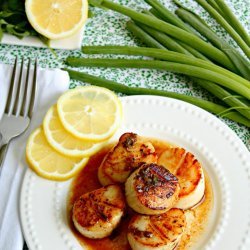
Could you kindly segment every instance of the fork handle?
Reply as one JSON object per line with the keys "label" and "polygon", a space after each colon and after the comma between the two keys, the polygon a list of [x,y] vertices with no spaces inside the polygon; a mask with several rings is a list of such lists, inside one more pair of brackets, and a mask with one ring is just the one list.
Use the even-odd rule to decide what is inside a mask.
{"label": "fork handle", "polygon": [[2,166],[3,165],[6,154],[8,147],[8,143],[1,145],[0,152],[0,170]]}

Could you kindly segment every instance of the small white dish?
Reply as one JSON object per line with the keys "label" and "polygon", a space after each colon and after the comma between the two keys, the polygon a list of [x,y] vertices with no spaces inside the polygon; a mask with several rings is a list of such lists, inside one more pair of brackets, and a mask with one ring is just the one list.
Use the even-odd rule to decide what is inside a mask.
{"label": "small white dish", "polygon": [[[250,249],[250,155],[246,147],[231,129],[213,115],[193,105],[180,101],[168,98],[153,96],[133,96],[121,98],[123,104],[124,116],[123,127],[115,134],[114,139],[118,139],[123,132],[134,132],[140,135],[158,138],[183,147],[194,154],[204,167],[210,178],[214,194],[214,204],[209,221],[203,234],[191,250],[219,250]],[[30,250],[79,250],[83,249],[71,231],[67,219],[66,207],[69,188],[72,180],[65,182],[55,182],[42,179],[28,168],[22,184],[20,208],[22,227],[26,241]]]}
{"label": "small white dish", "polygon": [[[67,49],[65,50],[79,49],[81,48],[84,30],[84,27],[76,33],[69,37],[63,39],[55,40],[51,40],[50,43],[50,47],[56,49]],[[39,47],[48,47],[43,43],[42,43],[40,39],[36,37],[29,36],[22,39],[20,39],[12,35],[4,33],[1,43],[5,44],[18,45],[28,46]]]}

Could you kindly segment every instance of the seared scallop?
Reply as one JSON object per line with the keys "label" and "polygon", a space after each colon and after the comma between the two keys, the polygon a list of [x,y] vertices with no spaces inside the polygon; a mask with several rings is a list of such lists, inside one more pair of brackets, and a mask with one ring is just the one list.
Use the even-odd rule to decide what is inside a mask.
{"label": "seared scallop", "polygon": [[154,147],[151,142],[133,133],[126,133],[121,136],[117,145],[107,154],[98,170],[98,177],[101,184],[105,185],[117,183],[124,183],[132,171],[139,167],[144,163],[157,163],[157,155],[155,151]]}
{"label": "seared scallop", "polygon": [[183,234],[185,230],[186,224],[186,220],[184,212],[182,210],[174,208],[163,214],[159,215],[148,216],[144,215],[136,215],[131,219],[128,230],[128,240],[132,249],[135,250],[172,250],[176,248],[180,241]]}
{"label": "seared scallop", "polygon": [[82,195],[73,205],[73,217],[72,215],[73,222],[77,230],[84,236],[90,238],[94,238],[98,239],[103,238],[111,234],[116,227],[119,223],[124,213],[125,205],[125,199],[122,192],[121,188],[117,185],[110,185],[93,191]]}
{"label": "seared scallop", "polygon": [[187,209],[191,208],[195,206],[201,202],[204,196],[205,188],[205,180],[203,170],[201,165],[192,153],[188,152],[182,148],[169,148],[164,151],[159,157],[158,164],[162,165],[172,172],[178,179],[180,184],[181,189],[179,196],[179,200],[175,206],[176,207],[182,209]]}
{"label": "seared scallop", "polygon": [[128,205],[138,213],[151,215],[164,213],[170,209],[175,205],[178,200],[180,188],[178,180],[172,173],[162,166],[153,163],[151,164],[145,164],[133,172],[127,180],[125,184],[126,200],[127,198]]}

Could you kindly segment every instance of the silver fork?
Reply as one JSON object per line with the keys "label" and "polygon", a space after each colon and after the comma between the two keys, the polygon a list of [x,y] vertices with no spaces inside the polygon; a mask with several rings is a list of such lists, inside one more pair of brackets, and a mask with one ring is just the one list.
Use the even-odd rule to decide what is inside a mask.
{"label": "silver fork", "polygon": [[2,118],[0,121],[0,133],[1,137],[0,144],[0,170],[4,160],[5,156],[8,148],[9,142],[14,138],[24,133],[27,129],[30,123],[34,107],[35,98],[36,90],[37,68],[37,59],[35,63],[33,76],[31,85],[29,80],[31,73],[31,60],[29,59],[26,77],[24,81],[22,80],[24,72],[24,58],[22,60],[18,82],[18,84],[16,80],[18,59],[16,57],[14,66],[9,90],[7,100]]}

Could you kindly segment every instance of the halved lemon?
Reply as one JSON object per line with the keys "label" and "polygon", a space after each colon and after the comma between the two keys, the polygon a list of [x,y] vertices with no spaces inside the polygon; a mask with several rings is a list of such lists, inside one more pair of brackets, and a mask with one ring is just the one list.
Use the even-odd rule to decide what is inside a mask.
{"label": "halved lemon", "polygon": [[76,137],[83,139],[94,141],[99,141],[104,140],[112,136],[121,124],[122,116],[122,106],[120,101],[118,97],[111,91],[105,88],[93,86],[85,86],[70,90],[64,94],[58,99],[57,106],[58,113],[61,121],[66,130],[70,133]]}
{"label": "halved lemon", "polygon": [[98,151],[106,142],[93,142],[79,139],[75,137],[66,130],[63,126],[59,118],[57,110],[56,105],[50,108],[47,113],[43,121],[43,127],[45,136],[50,145],[57,151],[67,156],[74,157],[86,157],[92,155]]}
{"label": "halved lemon", "polygon": [[46,139],[42,128],[37,128],[30,136],[26,148],[26,157],[29,164],[32,169],[39,175],[47,179],[54,180],[60,180],[58,181],[66,180],[72,177],[78,173],[86,164],[88,162],[88,158],[73,158],[67,157],[55,151],[48,143]]}
{"label": "halved lemon", "polygon": [[73,34],[81,28],[86,20],[88,15],[88,4],[87,0],[25,0],[25,9],[27,17],[30,23],[37,32],[50,39],[59,39],[67,37]]}

